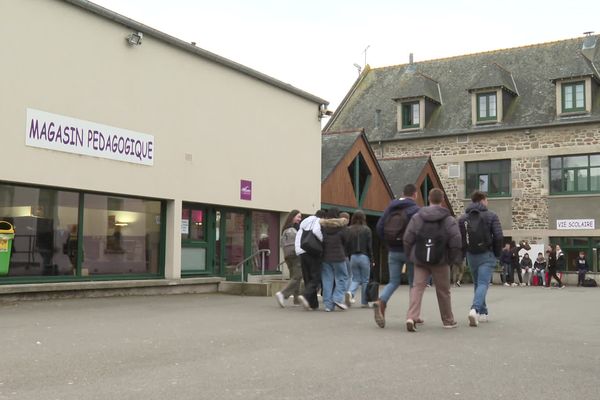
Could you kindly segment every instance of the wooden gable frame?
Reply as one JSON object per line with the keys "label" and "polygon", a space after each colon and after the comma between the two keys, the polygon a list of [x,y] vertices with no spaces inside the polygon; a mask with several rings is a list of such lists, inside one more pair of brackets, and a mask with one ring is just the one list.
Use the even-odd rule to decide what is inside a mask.
{"label": "wooden gable frame", "polygon": [[[328,208],[336,205],[341,210],[351,212],[361,208],[367,215],[380,215],[385,209],[393,198],[393,193],[368,142],[365,134],[362,130],[354,142],[337,163],[329,175],[323,179],[321,187],[321,199],[323,208]],[[357,198],[351,175],[348,170],[360,153],[370,173],[370,179],[365,186],[365,192],[362,198],[362,204]],[[353,133],[357,131],[338,132],[328,133],[326,135],[341,135]],[[328,151],[324,147],[323,151]]]}
{"label": "wooden gable frame", "polygon": [[[404,184],[413,183],[417,188],[417,204],[422,207],[426,205],[425,197],[432,188],[438,188],[444,191],[444,199],[442,205],[450,210],[451,214],[455,215],[450,202],[443,187],[442,183],[434,164],[429,156],[423,164],[423,165],[410,176],[406,177],[406,182],[400,182],[396,181],[397,187],[392,188],[393,193],[397,198],[402,196],[402,192]],[[403,167],[403,161],[409,162],[422,157],[414,158],[388,158],[380,160],[382,163],[389,162],[394,163],[392,171],[384,168],[388,181],[395,181],[390,174],[393,174],[393,169],[402,169],[405,173],[407,168]]]}

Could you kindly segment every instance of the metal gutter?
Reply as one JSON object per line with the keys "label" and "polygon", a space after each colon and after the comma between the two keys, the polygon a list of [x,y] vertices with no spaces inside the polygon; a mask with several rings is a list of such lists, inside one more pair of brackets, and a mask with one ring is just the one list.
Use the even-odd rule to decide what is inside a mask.
{"label": "metal gutter", "polygon": [[150,27],[86,0],[62,0],[66,2],[125,26],[136,31],[142,32],[143,34],[160,40],[191,53],[195,54],[203,58],[234,70],[268,84],[318,104],[327,106],[330,102],[267,75],[228,59],[203,49],[177,38]]}

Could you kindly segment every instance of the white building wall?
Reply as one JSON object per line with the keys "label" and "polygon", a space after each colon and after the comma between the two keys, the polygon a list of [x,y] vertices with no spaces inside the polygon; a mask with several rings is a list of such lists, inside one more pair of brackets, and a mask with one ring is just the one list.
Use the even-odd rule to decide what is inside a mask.
{"label": "white building wall", "polygon": [[[318,103],[202,57],[146,34],[141,46],[130,47],[124,39],[135,30],[76,6],[60,0],[4,0],[0,6],[0,14],[4,16],[0,31],[3,38],[0,84],[0,131],[2,155],[0,181],[4,181],[167,199],[166,277],[180,277],[180,230],[181,202],[186,201],[285,212],[295,208],[311,213],[320,206],[321,144]],[[26,113],[28,108],[148,134],[154,136],[154,166],[147,166],[26,146]],[[240,200],[240,183],[242,179],[252,181],[252,201]]]}

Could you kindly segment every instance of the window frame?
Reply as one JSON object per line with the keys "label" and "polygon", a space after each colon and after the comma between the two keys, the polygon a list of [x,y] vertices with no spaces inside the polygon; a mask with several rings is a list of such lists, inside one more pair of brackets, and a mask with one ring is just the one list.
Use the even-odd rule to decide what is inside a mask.
{"label": "window frame", "polygon": [[[401,115],[402,121],[401,125],[402,129],[411,129],[420,128],[421,124],[420,125],[421,117],[420,115],[421,109],[420,101],[401,102]],[[416,105],[416,115],[418,115],[418,120],[416,123],[414,122],[415,110]]]}
{"label": "window frame", "polygon": [[[498,119],[498,100],[497,91],[487,92],[476,93],[476,122],[497,121]],[[480,99],[485,97],[486,101],[486,115],[481,117]],[[493,96],[495,100],[494,104],[495,114],[494,116],[490,116],[490,98]]]}
{"label": "window frame", "polygon": [[[465,162],[465,194],[468,198],[474,190],[481,190],[480,187],[469,187],[469,180],[472,175],[483,176],[488,176],[488,183],[491,181],[490,176],[498,176],[499,183],[503,181],[503,177],[508,176],[507,182],[509,183],[506,191],[492,192],[489,191],[489,185],[487,191],[485,191],[490,198],[510,197],[512,192],[511,159],[497,159],[495,160],[485,160],[469,162]],[[500,162],[507,165],[507,171],[503,170],[485,173],[478,173],[483,164],[495,163],[496,162]]]}
{"label": "window frame", "polygon": [[[585,194],[596,194],[600,193],[600,185],[598,185],[598,189],[592,190],[592,178],[591,169],[600,169],[600,163],[592,165],[591,156],[600,156],[600,153],[589,153],[587,154],[576,154],[557,156],[551,156],[548,158],[549,172],[549,181],[550,195],[562,195]],[[587,189],[583,190],[579,190],[579,180],[574,178],[574,190],[568,190],[566,181],[565,180],[568,174],[568,171],[574,171],[575,175],[579,171],[587,171],[586,185]],[[579,166],[565,167],[564,159],[575,157],[581,157],[583,156],[587,157],[587,166]],[[555,191],[552,178],[553,171],[560,171],[560,191]],[[560,158],[560,167],[552,167],[553,162],[552,161]]]}
{"label": "window frame", "polygon": [[[581,81],[561,82],[561,112],[564,113],[579,112],[586,111],[586,80],[579,80]],[[581,85],[583,89],[583,103],[581,107],[576,107],[576,87]],[[571,100],[574,107],[568,108],[566,106],[566,97],[565,92],[568,87],[572,88]]]}

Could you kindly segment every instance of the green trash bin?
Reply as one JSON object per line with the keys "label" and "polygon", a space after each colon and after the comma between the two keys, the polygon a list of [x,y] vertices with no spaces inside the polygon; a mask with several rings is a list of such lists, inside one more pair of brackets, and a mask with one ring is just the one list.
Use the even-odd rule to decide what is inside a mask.
{"label": "green trash bin", "polygon": [[9,268],[12,245],[12,241],[14,238],[14,229],[13,225],[8,222],[4,221],[0,221],[0,276],[8,274]]}

